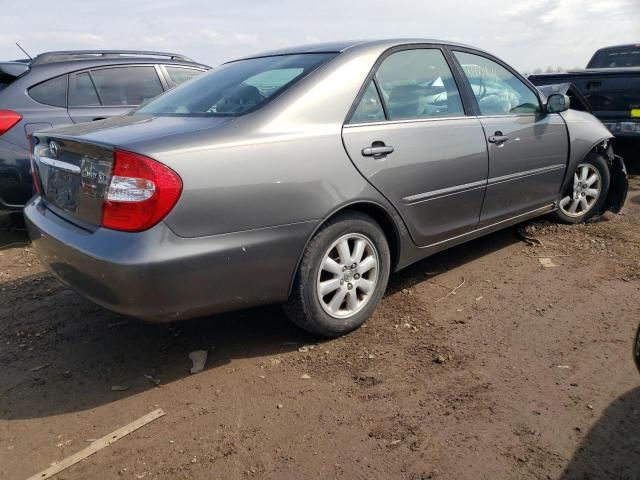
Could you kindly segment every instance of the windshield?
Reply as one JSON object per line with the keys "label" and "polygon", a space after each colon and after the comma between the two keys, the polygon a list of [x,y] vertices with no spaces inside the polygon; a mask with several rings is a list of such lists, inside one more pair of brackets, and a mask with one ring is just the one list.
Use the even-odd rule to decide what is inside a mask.
{"label": "windshield", "polygon": [[588,68],[609,68],[632,67],[640,67],[640,46],[632,48],[627,47],[614,50],[610,49],[597,52],[589,63]]}
{"label": "windshield", "polygon": [[170,91],[137,110],[133,114],[161,116],[237,116],[255,110],[336,55],[332,53],[271,56],[238,61],[225,64]]}

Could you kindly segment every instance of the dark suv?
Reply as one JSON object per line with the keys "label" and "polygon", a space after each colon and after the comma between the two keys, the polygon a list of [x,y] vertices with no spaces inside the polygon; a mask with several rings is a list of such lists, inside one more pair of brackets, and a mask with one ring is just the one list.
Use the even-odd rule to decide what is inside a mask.
{"label": "dark suv", "polygon": [[32,182],[29,155],[29,137],[33,132],[53,127],[96,120],[124,114],[134,108],[185,81],[209,69],[209,67],[195,62],[184,56],[169,53],[134,51],[62,51],[44,53],[31,60],[0,62],[0,212],[20,210],[32,194]]}

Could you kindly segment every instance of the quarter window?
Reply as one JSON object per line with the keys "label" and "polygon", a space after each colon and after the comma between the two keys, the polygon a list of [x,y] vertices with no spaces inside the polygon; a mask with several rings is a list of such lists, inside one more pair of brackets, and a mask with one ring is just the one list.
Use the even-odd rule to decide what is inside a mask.
{"label": "quarter window", "polygon": [[93,70],[91,76],[99,97],[103,106],[137,106],[163,93],[163,89],[154,66],[137,66],[135,67],[123,67]]}
{"label": "quarter window", "polygon": [[482,115],[496,115],[530,113],[539,113],[541,109],[537,95],[519,78],[497,63],[483,56],[462,52],[454,52],[470,84]]}
{"label": "quarter window", "polygon": [[37,102],[42,104],[59,107],[66,107],[67,103],[67,75],[62,75],[39,84],[29,89],[28,92],[30,97]]}
{"label": "quarter window", "polygon": [[413,50],[403,50],[392,54],[383,61],[376,74],[378,85],[386,103],[389,120],[411,119],[458,116],[465,115],[459,92],[444,56],[439,49],[415,49]]}

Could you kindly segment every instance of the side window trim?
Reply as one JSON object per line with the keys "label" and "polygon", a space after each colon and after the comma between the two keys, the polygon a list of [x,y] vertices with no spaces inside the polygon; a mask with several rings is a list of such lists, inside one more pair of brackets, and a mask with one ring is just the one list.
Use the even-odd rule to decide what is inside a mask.
{"label": "side window trim", "polygon": [[155,67],[162,86],[165,92],[173,88],[171,80],[169,75],[164,65],[160,64],[156,64]]}
{"label": "side window trim", "polygon": [[[474,107],[475,115],[479,117],[492,117],[501,116],[499,117],[510,116],[514,117],[521,116],[534,116],[541,115],[544,110],[540,95],[538,90],[530,84],[530,82],[510,66],[499,59],[485,52],[463,47],[451,47],[450,54],[452,60],[456,65],[456,69],[459,73],[466,89],[471,92],[470,99]],[[480,110],[476,97],[473,93],[471,85],[459,61],[455,56],[455,52],[465,53],[482,57],[494,62],[505,69],[523,83],[533,94],[537,98],[540,112],[522,113],[523,112],[514,113],[483,115]]]}
{"label": "side window trim", "polygon": [[390,119],[388,112],[388,107],[387,109],[386,101],[383,96],[382,91],[378,83],[378,81],[375,74],[373,75],[371,82],[372,82],[380,100],[384,115],[385,120],[383,121],[389,121]]}
{"label": "side window trim", "polygon": [[470,84],[460,64],[453,53],[453,51],[450,47],[445,45],[443,49],[445,57],[448,63],[461,95],[463,102],[465,113],[468,116],[479,116],[480,112],[478,104]]}
{"label": "side window trim", "polygon": [[[476,108],[475,99],[469,98],[466,89],[466,83],[460,83],[461,81],[466,82],[466,77],[458,78],[457,73],[458,63],[448,53],[447,45],[431,43],[417,43],[394,46],[388,49],[381,54],[374,64],[364,81],[354,101],[343,122],[343,126],[349,126],[353,127],[361,124],[350,124],[351,119],[355,112],[371,81],[374,81],[375,86],[382,103],[385,115],[385,120],[377,122],[377,124],[386,123],[400,123],[445,120],[457,119],[477,115]],[[389,120],[387,105],[377,82],[376,75],[380,66],[389,56],[400,51],[419,49],[428,49],[439,50],[442,54],[452,74],[455,83],[458,89],[465,116],[427,118],[404,120]]]}
{"label": "side window trim", "polygon": [[104,104],[99,91],[96,85],[92,75],[92,71],[88,71],[89,78],[93,87],[97,97],[100,104],[100,106],[104,106]]}

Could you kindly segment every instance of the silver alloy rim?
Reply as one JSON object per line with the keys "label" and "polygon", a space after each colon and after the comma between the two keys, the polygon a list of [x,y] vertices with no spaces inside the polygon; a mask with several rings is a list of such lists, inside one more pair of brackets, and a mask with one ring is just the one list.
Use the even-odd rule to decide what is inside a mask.
{"label": "silver alloy rim", "polygon": [[322,262],[317,277],[317,293],[323,310],[332,317],[343,319],[350,317],[363,309],[373,295],[377,284],[379,262],[377,250],[369,238],[361,234],[351,233],[338,238],[327,250],[322,258]]}
{"label": "silver alloy rim", "polygon": [[601,193],[602,183],[600,174],[596,168],[591,164],[583,163],[578,166],[574,175],[573,190],[570,194],[561,199],[559,206],[563,213],[570,217],[580,217],[586,214],[596,203]]}

